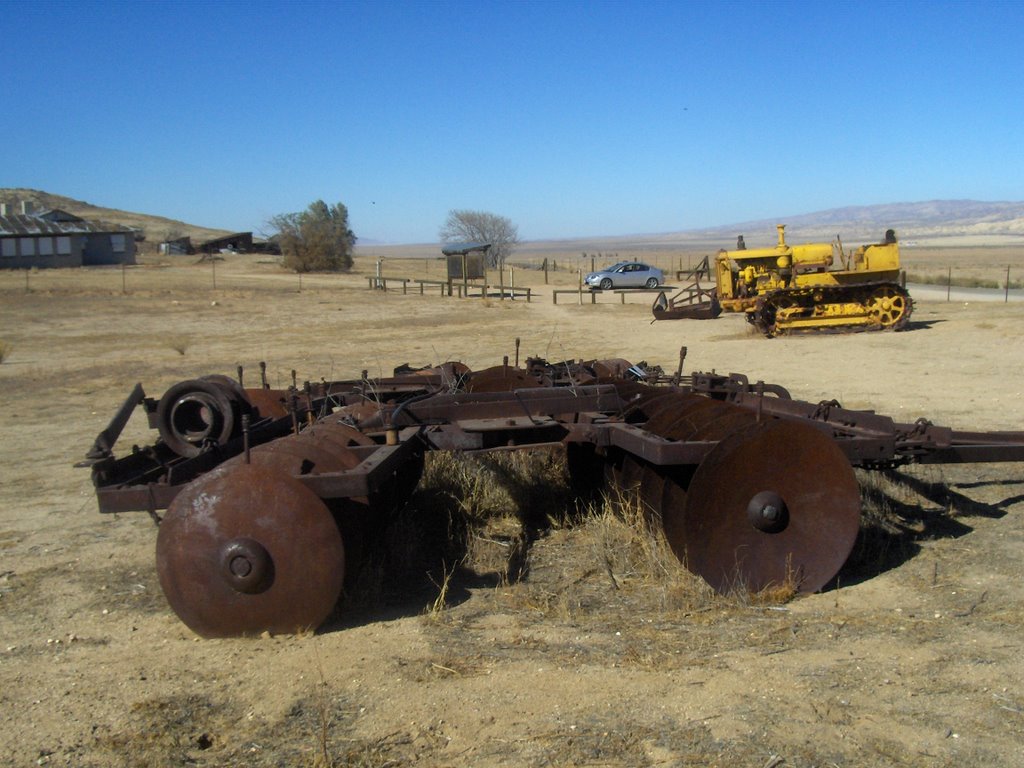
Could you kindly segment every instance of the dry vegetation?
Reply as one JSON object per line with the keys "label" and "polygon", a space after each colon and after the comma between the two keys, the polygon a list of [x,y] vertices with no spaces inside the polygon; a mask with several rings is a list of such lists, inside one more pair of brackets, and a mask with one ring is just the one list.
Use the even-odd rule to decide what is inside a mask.
{"label": "dry vegetation", "polygon": [[[155,396],[177,380],[267,361],[271,380],[344,377],[458,358],[477,368],[498,363],[520,336],[524,356],[641,358],[674,370],[680,345],[688,345],[687,367],[742,372],[789,386],[794,395],[962,427],[1019,429],[1024,423],[1024,353],[1019,343],[1024,304],[919,302],[909,333],[762,340],[734,316],[707,323],[649,323],[649,297],[553,306],[547,292],[532,301],[466,300],[367,290],[374,259],[359,259],[353,275],[287,275],[265,258],[230,257],[215,267],[186,260],[119,269],[0,274],[4,360],[1,369],[4,477],[0,494],[0,762],[11,765],[496,766],[1006,766],[1024,762],[1024,690],[1020,660],[1024,621],[1020,555],[1024,548],[1024,469],[1019,465],[908,468],[895,473],[863,475],[864,525],[853,556],[839,577],[840,588],[788,602],[785,595],[717,595],[677,565],[631,500],[600,497],[581,504],[570,493],[558,451],[466,457],[431,454],[414,500],[383,532],[331,621],[317,634],[244,640],[197,641],[165,606],[152,565],[155,530],[145,513],[99,516],[85,471],[72,468],[137,379]],[[440,278],[441,262],[388,258],[387,275]],[[958,257],[959,270],[996,270],[1005,253],[979,254],[976,267]],[[576,272],[561,265],[580,256],[552,254],[561,264],[550,285],[575,286]],[[515,279],[545,292],[542,272],[523,268]],[[132,421],[123,445],[149,441],[146,425]],[[676,252],[652,255],[665,267],[688,256]]]}

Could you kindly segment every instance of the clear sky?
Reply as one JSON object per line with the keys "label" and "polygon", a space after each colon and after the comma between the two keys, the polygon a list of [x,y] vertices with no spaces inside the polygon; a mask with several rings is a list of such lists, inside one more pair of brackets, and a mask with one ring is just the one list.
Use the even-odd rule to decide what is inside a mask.
{"label": "clear sky", "polygon": [[107,206],[177,218],[208,227],[261,231],[272,214],[300,210],[317,198],[349,206],[351,227],[364,241],[433,242],[450,208],[497,212],[517,223],[521,239],[658,233],[803,213],[842,206],[941,199],[1024,200],[1024,2],[684,2],[486,2],[299,2],[100,2],[0,0],[0,187],[30,187]]}

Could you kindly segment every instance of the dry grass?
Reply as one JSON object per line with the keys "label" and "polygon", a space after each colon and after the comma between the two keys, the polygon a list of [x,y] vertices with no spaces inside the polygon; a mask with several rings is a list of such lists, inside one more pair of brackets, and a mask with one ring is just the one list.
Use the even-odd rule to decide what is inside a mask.
{"label": "dry grass", "polygon": [[[907,282],[928,285],[932,285],[992,289],[1005,289],[1007,285],[1005,278],[1001,280],[993,278],[985,278],[972,275],[959,275],[951,278],[948,274],[907,273]],[[1011,278],[1009,285],[1010,290],[1024,288],[1024,280],[1015,280]]]}
{"label": "dry grass", "polygon": [[8,358],[11,353],[12,349],[12,345],[5,341],[0,340],[0,363],[2,363]]}
{"label": "dry grass", "polygon": [[191,343],[190,336],[179,334],[169,336],[166,341],[166,345],[172,350],[178,353],[179,355],[184,356]]}

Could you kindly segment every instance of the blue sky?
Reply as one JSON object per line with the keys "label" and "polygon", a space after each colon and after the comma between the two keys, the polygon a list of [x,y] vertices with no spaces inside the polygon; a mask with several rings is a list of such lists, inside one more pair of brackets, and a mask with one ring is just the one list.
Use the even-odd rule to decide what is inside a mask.
{"label": "blue sky", "polygon": [[433,243],[450,208],[471,208],[509,216],[525,239],[666,232],[811,212],[834,207],[939,199],[1024,200],[1024,2],[281,2],[0,2],[3,77],[0,81],[0,186],[36,188],[106,206],[167,216],[210,227],[260,231],[271,214],[300,210],[317,198],[348,205],[352,228],[363,240]]}

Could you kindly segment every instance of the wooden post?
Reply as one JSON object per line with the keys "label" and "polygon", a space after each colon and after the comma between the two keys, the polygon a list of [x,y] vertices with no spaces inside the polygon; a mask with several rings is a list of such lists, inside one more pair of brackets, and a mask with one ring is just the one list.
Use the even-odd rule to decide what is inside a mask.
{"label": "wooden post", "polygon": [[1004,303],[1008,303],[1008,299],[1010,286],[1010,266],[1008,264],[1006,274],[1006,279],[1004,299]]}
{"label": "wooden post", "polygon": [[582,268],[578,272],[578,285],[579,305],[582,306],[583,302],[582,298],[583,294],[583,287]]}
{"label": "wooden post", "polygon": [[948,266],[947,285],[947,302],[951,301],[950,300],[951,288],[951,274],[952,268]]}
{"label": "wooden post", "polygon": [[216,259],[211,254],[212,278],[212,286],[215,291],[216,289]]}
{"label": "wooden post", "polygon": [[546,256],[543,261],[544,281],[545,285],[549,284],[548,259]]}
{"label": "wooden post", "polygon": [[499,299],[503,301],[504,297],[504,263],[502,262],[499,266]]}
{"label": "wooden post", "polygon": [[127,293],[126,288],[126,264],[122,262],[122,293],[125,294]]}

